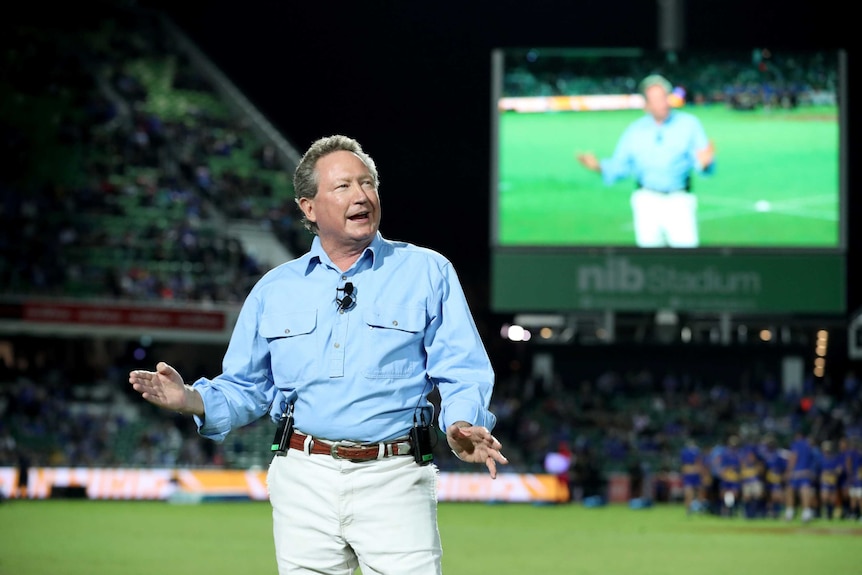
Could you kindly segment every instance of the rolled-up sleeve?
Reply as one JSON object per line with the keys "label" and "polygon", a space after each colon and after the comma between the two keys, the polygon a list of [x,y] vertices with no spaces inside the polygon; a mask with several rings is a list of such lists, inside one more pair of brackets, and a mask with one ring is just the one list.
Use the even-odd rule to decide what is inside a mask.
{"label": "rolled-up sleeve", "polygon": [[242,307],[223,361],[223,372],[214,379],[200,378],[192,385],[200,394],[204,404],[205,414],[203,418],[195,416],[199,434],[218,442],[222,442],[231,430],[246,425],[268,413],[278,391],[274,386],[270,364],[268,342],[258,333],[259,311],[258,301],[253,290]]}
{"label": "rolled-up sleeve", "polygon": [[456,421],[465,421],[473,425],[482,426],[492,429],[496,423],[496,417],[488,410],[494,383],[494,373],[491,363],[477,329],[457,275],[449,263],[442,267],[437,292],[439,296],[438,304],[426,334],[427,372],[437,386],[442,401],[438,422],[443,430]]}
{"label": "rolled-up sleeve", "polygon": [[613,154],[610,158],[602,159],[600,163],[601,174],[604,184],[609,186],[622,179],[632,175],[634,168],[634,163],[632,146],[633,144],[632,128],[630,126],[621,136],[616,146]]}

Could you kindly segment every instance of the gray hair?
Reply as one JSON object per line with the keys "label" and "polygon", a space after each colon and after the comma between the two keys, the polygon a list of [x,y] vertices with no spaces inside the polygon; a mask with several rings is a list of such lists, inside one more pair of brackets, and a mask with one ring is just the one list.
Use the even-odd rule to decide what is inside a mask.
{"label": "gray hair", "polygon": [[[341,135],[333,135],[318,139],[310,146],[303,156],[296,169],[293,178],[295,200],[298,206],[301,198],[314,198],[318,191],[318,181],[317,162],[323,157],[333,152],[342,151],[353,152],[367,166],[374,181],[375,189],[379,184],[379,177],[375,163],[371,157],[364,152],[360,144],[354,139]],[[303,214],[302,222],[307,229],[316,235],[318,228],[317,223],[309,221]]]}
{"label": "gray hair", "polygon": [[648,88],[655,85],[661,86],[667,94],[671,94],[673,90],[673,87],[670,81],[660,74],[651,74],[643,79],[639,84],[639,90],[641,94],[645,94]]}

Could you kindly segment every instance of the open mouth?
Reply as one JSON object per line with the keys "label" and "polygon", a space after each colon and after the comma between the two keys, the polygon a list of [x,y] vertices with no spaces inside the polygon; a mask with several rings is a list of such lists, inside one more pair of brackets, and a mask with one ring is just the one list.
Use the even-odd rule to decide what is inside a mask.
{"label": "open mouth", "polygon": [[347,218],[351,221],[357,222],[358,221],[367,221],[369,218],[369,214],[368,212],[365,212],[361,213],[355,214]]}

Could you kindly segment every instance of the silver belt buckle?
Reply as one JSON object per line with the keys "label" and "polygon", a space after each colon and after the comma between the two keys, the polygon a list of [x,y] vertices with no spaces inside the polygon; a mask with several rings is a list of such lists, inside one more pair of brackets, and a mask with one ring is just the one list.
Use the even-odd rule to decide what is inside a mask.
{"label": "silver belt buckle", "polygon": [[330,455],[335,459],[343,459],[337,453],[338,448],[341,444],[341,441],[337,441],[330,444]]}

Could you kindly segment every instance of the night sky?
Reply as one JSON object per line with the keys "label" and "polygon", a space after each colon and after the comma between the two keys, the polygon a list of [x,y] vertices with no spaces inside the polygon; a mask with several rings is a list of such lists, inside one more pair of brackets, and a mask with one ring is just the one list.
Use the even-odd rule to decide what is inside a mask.
{"label": "night sky", "polygon": [[[339,132],[356,138],[376,161],[380,170],[384,236],[433,247],[451,259],[478,307],[486,306],[489,260],[491,85],[490,53],[494,47],[519,46],[641,47],[651,49],[659,46],[658,3],[650,0],[568,1],[536,0],[518,2],[474,0],[331,2],[246,1],[184,3],[180,9],[168,2],[142,2],[167,12],[301,153],[315,138]],[[801,1],[679,0],[684,7],[683,48],[836,48],[849,46],[850,17],[841,14],[838,1]],[[850,295],[849,310],[859,306],[859,297]]]}

